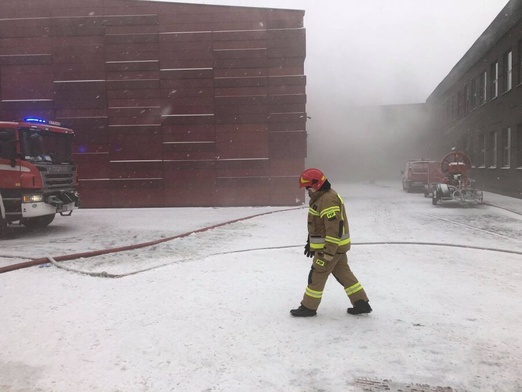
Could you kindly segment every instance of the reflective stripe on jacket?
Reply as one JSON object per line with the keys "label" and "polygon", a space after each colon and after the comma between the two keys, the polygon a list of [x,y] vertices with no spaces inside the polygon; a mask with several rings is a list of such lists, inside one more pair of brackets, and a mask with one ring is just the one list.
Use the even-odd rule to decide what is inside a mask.
{"label": "reflective stripe on jacket", "polygon": [[349,250],[351,244],[349,230],[349,226],[343,201],[340,195],[332,189],[324,191],[318,191],[313,193],[310,198],[310,202],[308,218],[308,228],[310,243],[310,249],[317,251],[322,250],[325,254],[333,256],[337,253],[344,253]]}

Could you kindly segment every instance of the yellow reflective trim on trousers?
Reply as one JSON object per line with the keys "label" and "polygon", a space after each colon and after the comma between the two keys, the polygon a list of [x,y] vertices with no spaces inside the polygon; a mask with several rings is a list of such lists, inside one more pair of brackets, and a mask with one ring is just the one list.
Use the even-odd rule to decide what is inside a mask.
{"label": "yellow reflective trim on trousers", "polygon": [[317,291],[313,290],[308,287],[307,286],[305,293],[306,295],[316,299],[318,299],[322,298],[323,291]]}
{"label": "yellow reflective trim on trousers", "polygon": [[315,211],[314,209],[310,207],[309,210],[309,214],[316,216],[319,216],[319,212]]}
{"label": "yellow reflective trim on trousers", "polygon": [[325,209],[320,212],[320,216],[322,219],[322,217],[330,212],[340,212],[340,208],[338,206],[334,206]]}
{"label": "yellow reflective trim on trousers", "polygon": [[351,295],[363,289],[361,284],[358,281],[357,283],[345,289],[345,292],[348,294],[346,295]]}

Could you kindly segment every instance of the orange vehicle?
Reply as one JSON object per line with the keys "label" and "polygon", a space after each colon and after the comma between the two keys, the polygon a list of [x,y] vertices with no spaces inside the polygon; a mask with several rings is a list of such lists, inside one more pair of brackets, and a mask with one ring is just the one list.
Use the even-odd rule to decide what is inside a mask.
{"label": "orange vehicle", "polygon": [[74,136],[73,130],[63,127],[58,123],[35,118],[28,118],[22,121],[0,121],[0,235],[5,234],[6,226],[11,223],[18,221],[28,227],[44,227],[50,224],[54,219],[56,214],[69,215],[79,207],[79,197],[77,191],[77,175],[76,166],[72,160],[72,140]]}

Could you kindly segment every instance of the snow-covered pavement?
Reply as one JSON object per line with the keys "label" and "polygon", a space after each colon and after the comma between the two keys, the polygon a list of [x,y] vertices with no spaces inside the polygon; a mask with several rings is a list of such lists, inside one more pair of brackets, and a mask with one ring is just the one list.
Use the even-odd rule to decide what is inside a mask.
{"label": "snow-covered pavement", "polygon": [[0,274],[0,391],[267,391],[496,391],[522,391],[522,336],[519,332],[522,318],[522,200],[485,193],[485,201],[498,206],[458,207],[450,204],[435,206],[421,194],[406,194],[398,183],[352,184],[332,185],[345,197],[354,246],[349,253],[350,265],[368,293],[374,313],[354,317],[345,313],[349,304],[343,290],[332,277],[328,283],[316,318],[295,320],[288,313],[302,298],[310,265],[302,250],[306,236],[306,208],[253,208],[83,209],[66,218],[59,217],[44,231],[30,233],[21,228],[11,228],[8,239],[0,242],[0,267],[29,259],[111,248],[173,236],[247,216],[279,211],[137,250],[62,262],[61,266],[86,273],[105,273],[125,276],[117,279],[96,277],[69,271],[50,264]]}

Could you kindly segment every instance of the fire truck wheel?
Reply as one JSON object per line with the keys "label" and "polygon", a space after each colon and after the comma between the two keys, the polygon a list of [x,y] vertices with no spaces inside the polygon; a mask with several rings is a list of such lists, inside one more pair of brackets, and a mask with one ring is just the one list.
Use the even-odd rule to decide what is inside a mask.
{"label": "fire truck wheel", "polygon": [[20,221],[25,227],[33,229],[46,227],[47,226],[54,220],[55,216],[55,214],[50,214],[52,215],[47,215],[38,217],[30,218],[24,218]]}
{"label": "fire truck wheel", "polygon": [[440,187],[438,184],[433,190],[432,203],[433,205],[437,205],[438,201],[441,197]]}

